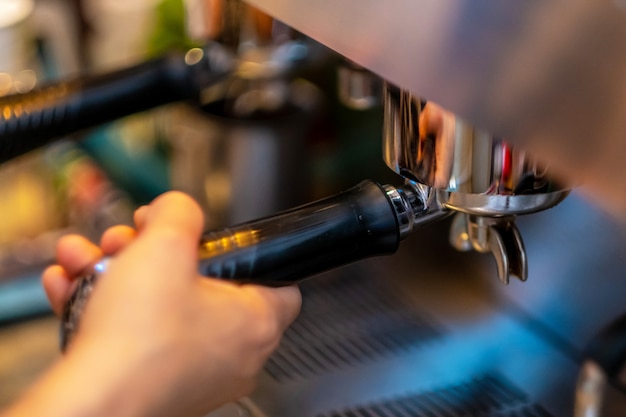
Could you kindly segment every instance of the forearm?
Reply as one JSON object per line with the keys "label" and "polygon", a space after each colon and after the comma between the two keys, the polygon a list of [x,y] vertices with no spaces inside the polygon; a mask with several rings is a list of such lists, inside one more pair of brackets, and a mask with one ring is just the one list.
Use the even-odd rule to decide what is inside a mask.
{"label": "forearm", "polygon": [[128,385],[137,383],[125,374],[126,370],[100,362],[98,357],[77,351],[60,359],[40,377],[38,381],[10,408],[0,413],[0,417],[30,417],[35,416],[58,417],[97,417],[101,416],[136,417],[146,415],[142,409],[141,398],[141,387],[132,387]]}

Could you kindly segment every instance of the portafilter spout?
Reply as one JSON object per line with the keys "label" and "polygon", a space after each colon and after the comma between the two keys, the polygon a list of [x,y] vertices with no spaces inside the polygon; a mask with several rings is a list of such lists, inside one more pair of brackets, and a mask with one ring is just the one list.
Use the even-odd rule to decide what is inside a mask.
{"label": "portafilter spout", "polygon": [[457,213],[452,223],[450,234],[451,244],[457,249],[491,253],[495,256],[499,279],[508,284],[510,275],[525,281],[528,275],[527,260],[521,236],[514,222],[517,215],[532,213],[553,207],[568,195],[569,189],[553,179],[549,165],[503,139],[476,127],[438,105],[412,93],[387,84],[384,93],[384,160],[389,167],[410,181],[426,185],[440,191],[440,205]]}

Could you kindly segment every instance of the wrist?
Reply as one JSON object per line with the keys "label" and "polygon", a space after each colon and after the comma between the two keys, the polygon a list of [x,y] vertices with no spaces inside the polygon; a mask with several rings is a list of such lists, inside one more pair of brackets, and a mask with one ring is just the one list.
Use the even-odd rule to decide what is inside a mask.
{"label": "wrist", "polygon": [[142,395],[137,395],[137,389],[132,389],[127,385],[133,381],[127,375],[128,369],[99,361],[102,356],[86,349],[76,349],[70,351],[45,372],[33,386],[10,408],[0,417],[26,417],[42,415],[49,417],[97,417],[101,416],[132,417],[141,417],[146,415],[139,400]]}

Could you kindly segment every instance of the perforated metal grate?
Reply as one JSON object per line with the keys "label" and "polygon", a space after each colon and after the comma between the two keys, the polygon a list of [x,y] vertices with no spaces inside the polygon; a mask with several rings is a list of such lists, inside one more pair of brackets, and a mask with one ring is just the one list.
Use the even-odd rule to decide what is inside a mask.
{"label": "perforated metal grate", "polygon": [[331,280],[311,280],[302,284],[303,304],[301,315],[285,333],[281,345],[266,364],[266,372],[276,380],[280,381],[305,378],[339,368],[352,366],[417,347],[436,339],[442,332],[431,318],[419,312],[403,297],[377,280],[359,277],[357,273]]}
{"label": "perforated metal grate", "polygon": [[502,377],[496,376],[486,376],[460,384],[433,391],[400,397],[319,415],[318,417],[464,417],[553,417],[547,411],[537,404],[530,404],[526,395],[516,387]]}

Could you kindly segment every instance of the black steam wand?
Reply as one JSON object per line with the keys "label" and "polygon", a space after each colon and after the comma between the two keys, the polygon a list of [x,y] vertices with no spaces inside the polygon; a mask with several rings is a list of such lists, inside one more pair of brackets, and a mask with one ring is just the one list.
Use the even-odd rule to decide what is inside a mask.
{"label": "black steam wand", "polygon": [[0,98],[0,163],[4,162],[71,134],[126,116],[173,102],[188,100],[201,103],[216,85],[235,71],[237,64],[228,51],[218,44],[209,44],[203,48],[194,48],[183,54],[171,54],[141,63],[135,66],[103,74],[83,76],[42,86],[28,93],[10,95]]}
{"label": "black steam wand", "polygon": [[[417,226],[445,216],[450,213],[441,206],[437,190],[411,182],[399,187],[383,185],[367,180],[354,187],[338,194],[275,215],[221,230],[204,234],[200,242],[199,259],[199,271],[202,275],[245,283],[253,283],[271,286],[289,285],[321,272],[365,258],[394,253],[397,249],[400,241]],[[65,307],[61,331],[61,350],[67,347],[78,327],[81,314],[98,278],[106,269],[106,261],[100,262],[92,275],[82,278],[77,289]]]}

